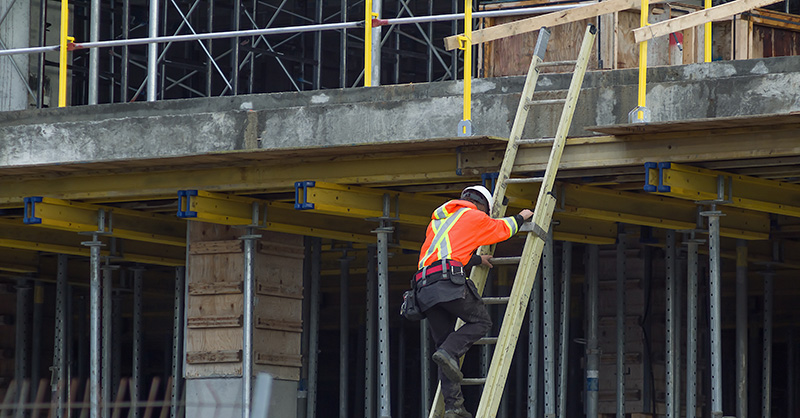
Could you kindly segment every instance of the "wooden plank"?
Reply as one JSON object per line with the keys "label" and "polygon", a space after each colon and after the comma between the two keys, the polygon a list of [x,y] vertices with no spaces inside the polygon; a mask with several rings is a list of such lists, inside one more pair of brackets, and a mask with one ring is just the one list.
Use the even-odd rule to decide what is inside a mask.
{"label": "wooden plank", "polygon": [[243,242],[240,240],[224,240],[222,241],[207,241],[193,242],[190,246],[189,254],[192,255],[216,254],[243,253]]}
{"label": "wooden plank", "polygon": [[[477,30],[472,32],[472,44],[475,45],[494,40],[539,30],[543,27],[551,27],[596,17],[602,15],[632,8],[640,3],[635,0],[611,0],[598,3],[592,3],[576,8],[550,13],[484,29]],[[458,48],[458,36],[464,36],[462,34],[445,38],[445,49],[450,50]]]}
{"label": "wooden plank", "polygon": [[270,319],[259,316],[256,316],[255,327],[260,329],[273,330],[285,331],[292,332],[302,332],[302,321],[290,321]]}
{"label": "wooden plank", "polygon": [[716,20],[724,19],[747,11],[756,8],[779,2],[776,0],[735,0],[735,1],[685,15],[663,22],[636,29],[634,31],[634,38],[636,43],[640,43],[651,39]]}
{"label": "wooden plank", "polygon": [[187,325],[188,328],[232,328],[241,327],[243,323],[243,315],[216,315],[218,316],[189,317]]}
{"label": "wooden plank", "polygon": [[761,26],[771,27],[793,31],[800,31],[800,16],[796,15],[773,11],[765,9],[757,9],[747,13],[743,14],[743,18],[748,20]]}
{"label": "wooden plank", "polygon": [[302,367],[302,356],[300,355],[267,353],[257,352],[255,354],[255,363],[262,365],[271,365],[295,367]]}
{"label": "wooden plank", "polygon": [[735,60],[749,59],[750,52],[751,36],[750,27],[751,23],[743,19],[741,15],[734,16],[734,33],[733,54]]}
{"label": "wooden plank", "polygon": [[769,127],[788,124],[800,124],[800,112],[792,112],[787,114],[779,115],[737,116],[700,119],[690,119],[679,121],[657,122],[642,124],[624,124],[604,126],[596,126],[586,127],[586,131],[590,131],[619,136],[654,133],[685,132],[715,129],[753,127]]}
{"label": "wooden plank", "polygon": [[259,281],[256,288],[256,293],[260,295],[266,295],[303,300],[302,287],[277,284],[270,284]]}
{"label": "wooden plank", "polygon": [[242,350],[219,350],[217,351],[197,351],[187,352],[187,363],[192,364],[230,363],[241,362],[242,360]]}
{"label": "wooden plank", "polygon": [[190,296],[207,295],[239,294],[243,292],[243,281],[224,281],[222,282],[189,283],[188,290]]}
{"label": "wooden plank", "polygon": [[639,27],[641,18],[639,12],[628,10],[619,12],[618,11],[617,26],[618,33],[617,38],[617,58],[616,69],[634,68],[638,68],[639,60],[639,46],[634,42],[633,37],[632,30]]}

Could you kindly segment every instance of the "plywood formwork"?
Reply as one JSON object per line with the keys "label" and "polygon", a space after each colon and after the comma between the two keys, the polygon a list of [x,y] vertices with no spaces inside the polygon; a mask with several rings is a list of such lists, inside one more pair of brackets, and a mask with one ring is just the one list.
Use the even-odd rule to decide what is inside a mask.
{"label": "plywood formwork", "polygon": [[[187,378],[242,376],[243,312],[243,288],[244,266],[243,243],[237,238],[245,232],[241,228],[190,221],[187,279],[189,296],[187,306],[188,327],[187,332]],[[253,342],[254,372],[266,371],[280,380],[299,380],[300,356],[300,335],[302,331],[302,261],[303,255],[302,236],[265,232],[257,244],[254,261],[255,291]]]}

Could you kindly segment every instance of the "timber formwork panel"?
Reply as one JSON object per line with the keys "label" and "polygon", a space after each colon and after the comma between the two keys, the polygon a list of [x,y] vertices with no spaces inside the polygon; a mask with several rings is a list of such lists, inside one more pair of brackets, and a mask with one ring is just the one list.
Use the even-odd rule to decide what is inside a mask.
{"label": "timber formwork panel", "polygon": [[[188,378],[241,376],[243,356],[243,296],[244,260],[243,241],[238,238],[246,232],[243,228],[197,222],[190,222],[188,262],[188,313],[186,373]],[[300,350],[302,326],[302,263],[303,255],[302,236],[261,231],[262,239],[256,241],[254,264],[255,292],[253,342],[254,372],[268,372],[278,379],[299,381],[301,363]]]}

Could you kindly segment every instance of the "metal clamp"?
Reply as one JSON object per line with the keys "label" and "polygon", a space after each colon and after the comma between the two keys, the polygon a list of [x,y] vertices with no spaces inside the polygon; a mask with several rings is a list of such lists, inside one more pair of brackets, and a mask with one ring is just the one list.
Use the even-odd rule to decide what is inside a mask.
{"label": "metal clamp", "polygon": [[198,190],[178,190],[178,205],[177,218],[197,218],[197,212],[189,210],[190,209],[191,199],[192,196],[198,196]]}
{"label": "metal clamp", "polygon": [[[309,188],[315,187],[316,183],[315,181],[299,181],[294,183],[295,189],[295,201],[294,208],[297,210],[310,210],[315,208],[314,203],[310,203],[307,201]],[[301,194],[302,196],[302,202],[301,199]]]}

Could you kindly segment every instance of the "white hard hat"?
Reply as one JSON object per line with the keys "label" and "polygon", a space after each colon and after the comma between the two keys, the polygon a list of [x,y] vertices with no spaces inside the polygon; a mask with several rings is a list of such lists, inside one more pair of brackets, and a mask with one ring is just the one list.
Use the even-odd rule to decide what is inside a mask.
{"label": "white hard hat", "polygon": [[491,192],[485,187],[481,185],[476,185],[467,187],[462,191],[461,197],[464,198],[477,193],[487,204],[487,210],[490,211],[493,205],[493,198]]}

